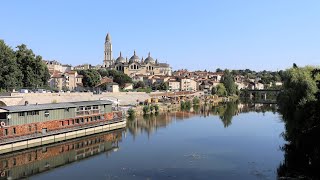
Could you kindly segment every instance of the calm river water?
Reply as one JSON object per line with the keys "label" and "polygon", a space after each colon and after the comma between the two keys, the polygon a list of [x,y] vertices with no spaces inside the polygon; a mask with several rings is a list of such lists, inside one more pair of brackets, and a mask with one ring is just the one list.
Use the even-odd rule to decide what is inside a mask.
{"label": "calm river water", "polygon": [[[284,130],[284,125],[279,114],[269,111],[275,108],[270,105],[250,105],[232,104],[219,107],[197,107],[188,112],[173,112],[136,118],[128,121],[127,129],[96,135],[70,142],[66,142],[48,147],[35,149],[5,157],[9,161],[16,157],[17,166],[13,167],[7,172],[12,179],[26,177],[33,179],[59,180],[66,179],[126,179],[130,180],[141,179],[249,179],[277,179],[277,169],[283,160],[283,153],[280,149],[284,142],[281,134]],[[19,156],[24,157],[31,157],[29,163],[19,163]],[[36,153],[37,159],[33,160]]]}

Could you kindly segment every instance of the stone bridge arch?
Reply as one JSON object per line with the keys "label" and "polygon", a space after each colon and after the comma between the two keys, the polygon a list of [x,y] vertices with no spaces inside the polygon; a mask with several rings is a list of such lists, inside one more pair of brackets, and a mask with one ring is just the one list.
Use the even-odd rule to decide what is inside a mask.
{"label": "stone bridge arch", "polygon": [[6,106],[8,105],[4,102],[0,100],[0,107]]}
{"label": "stone bridge arch", "polygon": [[0,107],[3,106],[10,106],[19,105],[20,101],[24,98],[21,97],[17,97],[7,96],[4,97],[4,96],[1,97],[0,95]]}

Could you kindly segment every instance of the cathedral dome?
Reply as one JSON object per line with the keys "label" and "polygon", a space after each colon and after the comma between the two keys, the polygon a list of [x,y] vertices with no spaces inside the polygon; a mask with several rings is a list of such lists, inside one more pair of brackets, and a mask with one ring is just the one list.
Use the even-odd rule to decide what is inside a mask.
{"label": "cathedral dome", "polygon": [[116,64],[123,63],[125,63],[125,60],[122,56],[121,51],[119,56],[116,60]]}
{"label": "cathedral dome", "polygon": [[129,59],[129,63],[138,62],[140,61],[140,58],[137,56],[135,51],[134,50],[134,55]]}
{"label": "cathedral dome", "polygon": [[145,60],[144,62],[145,64],[149,63],[154,64],[155,62],[155,60],[150,56],[150,52],[149,51],[148,56]]}

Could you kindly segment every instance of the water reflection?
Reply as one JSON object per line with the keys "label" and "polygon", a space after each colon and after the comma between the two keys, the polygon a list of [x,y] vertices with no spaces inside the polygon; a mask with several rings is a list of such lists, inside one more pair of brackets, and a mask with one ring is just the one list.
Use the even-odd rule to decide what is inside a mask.
{"label": "water reflection", "polygon": [[310,103],[305,106],[298,109],[294,109],[289,107],[288,105],[284,105],[280,107],[280,112],[283,116],[283,119],[285,123],[285,131],[283,134],[284,139],[288,142],[281,147],[284,152],[284,161],[279,165],[278,170],[278,179],[320,179],[320,128],[319,123],[320,111],[319,113],[320,102],[315,103]]}
{"label": "water reflection", "polygon": [[232,118],[242,113],[256,112],[261,113],[270,112],[276,113],[276,104],[244,104],[237,102],[229,102],[225,103],[222,103],[217,106],[208,105],[200,106],[195,106],[178,111],[173,111],[164,113],[160,113],[150,114],[138,117],[128,120],[127,124],[127,128],[129,132],[135,136],[145,131],[149,135],[155,131],[159,128],[166,127],[171,123],[176,120],[178,121],[188,119],[192,117],[198,116],[206,118],[212,116],[218,116],[222,122],[225,128],[229,127],[232,123]]}
{"label": "water reflection", "polygon": [[35,148],[9,154],[1,155],[0,160],[0,173],[1,175],[0,179],[17,179],[24,178],[56,168],[62,166],[91,157],[104,152],[108,154],[119,149],[118,144],[122,138],[122,133],[124,129],[114,131],[90,136],[89,136],[51,145]]}

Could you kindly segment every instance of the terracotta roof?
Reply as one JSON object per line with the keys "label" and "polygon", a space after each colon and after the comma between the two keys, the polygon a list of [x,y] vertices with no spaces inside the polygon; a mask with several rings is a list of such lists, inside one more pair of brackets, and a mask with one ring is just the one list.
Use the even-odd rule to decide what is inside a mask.
{"label": "terracotta roof", "polygon": [[113,82],[113,79],[106,77],[105,77],[101,79],[99,84],[96,85],[96,87],[100,86],[104,84]]}

